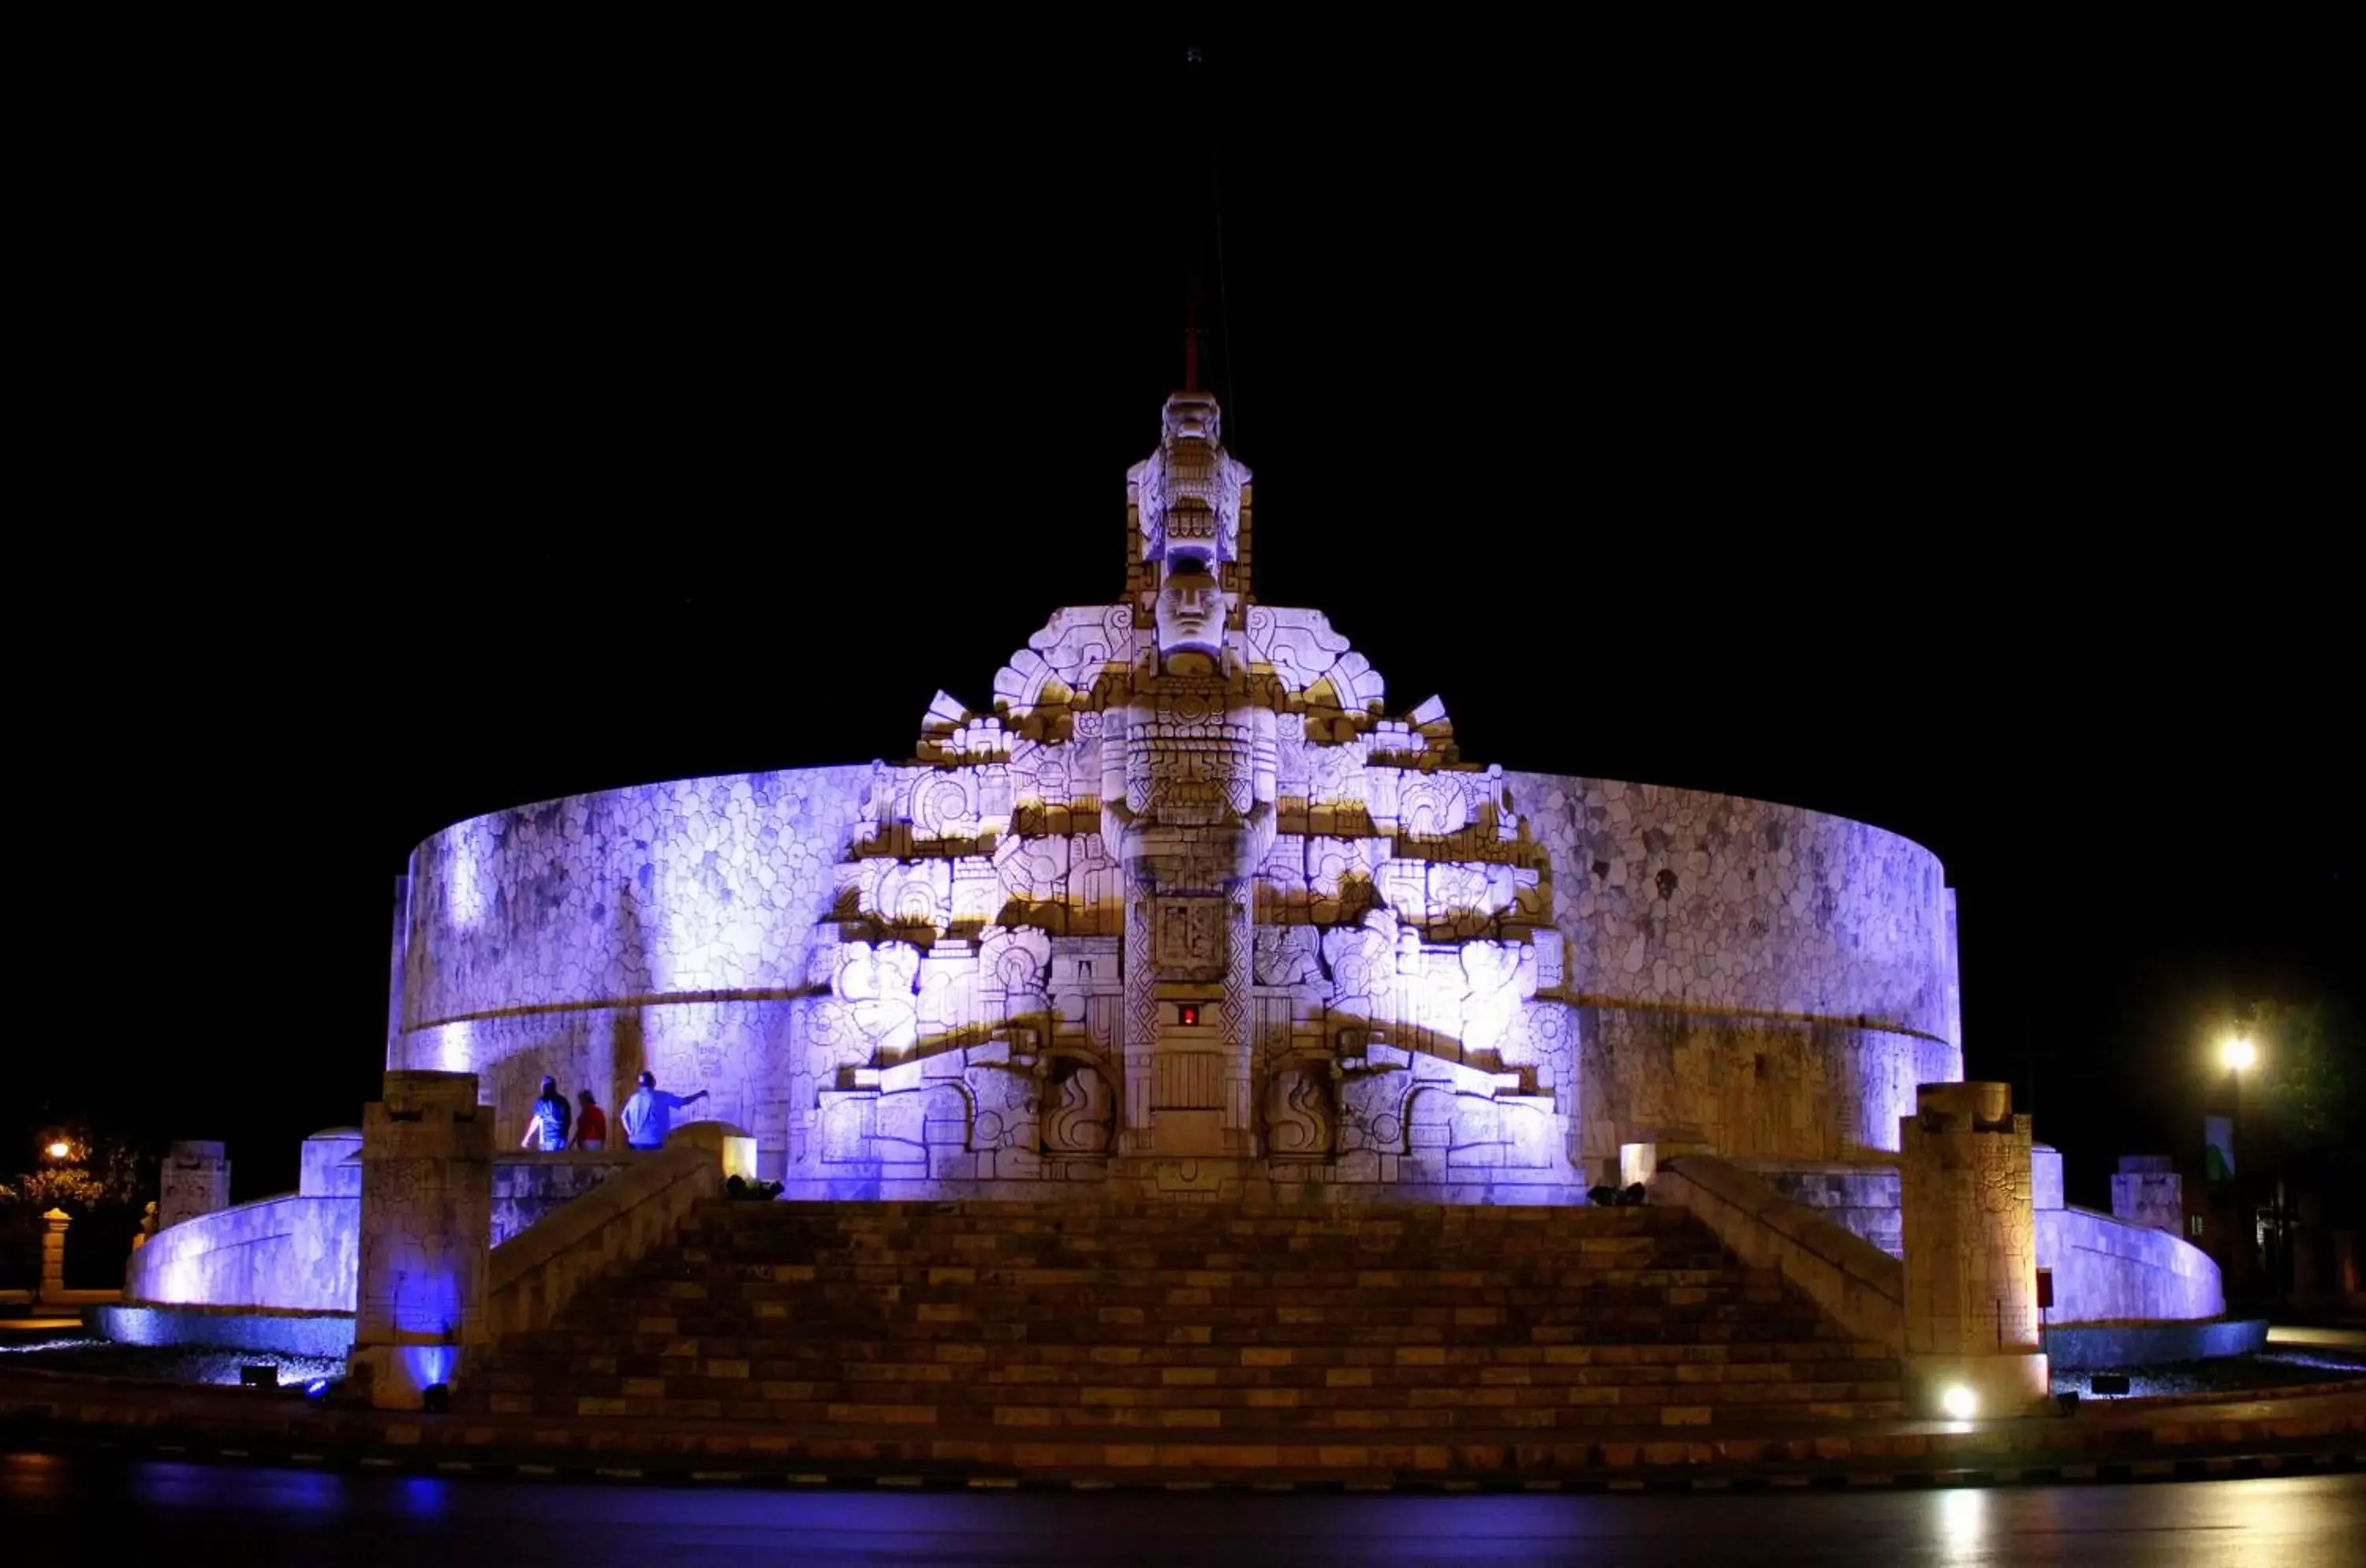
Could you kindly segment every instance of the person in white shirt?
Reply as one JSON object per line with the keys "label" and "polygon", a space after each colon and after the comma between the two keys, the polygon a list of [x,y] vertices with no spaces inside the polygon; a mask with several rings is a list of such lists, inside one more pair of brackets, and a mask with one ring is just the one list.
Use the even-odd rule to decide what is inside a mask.
{"label": "person in white shirt", "polygon": [[673,1112],[707,1097],[708,1091],[703,1089],[685,1097],[657,1089],[653,1073],[645,1071],[639,1075],[638,1087],[621,1110],[619,1118],[627,1145],[635,1150],[653,1150],[662,1147],[670,1133]]}

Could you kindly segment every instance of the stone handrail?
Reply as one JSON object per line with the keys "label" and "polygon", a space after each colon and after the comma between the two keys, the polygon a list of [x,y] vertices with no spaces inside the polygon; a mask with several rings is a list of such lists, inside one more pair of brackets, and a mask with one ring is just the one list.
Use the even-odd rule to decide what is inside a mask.
{"label": "stone handrail", "polygon": [[1900,1353],[1904,1347],[1904,1267],[1899,1260],[1807,1206],[1784,1198],[1765,1183],[1713,1155],[1686,1155],[1659,1163],[1650,1185],[1652,1201],[1684,1207],[1707,1224],[1723,1246],[1754,1267],[1773,1267],[1859,1339],[1881,1343]]}
{"label": "stone handrail", "polygon": [[675,1145],[635,1158],[628,1169],[552,1211],[491,1251],[486,1293],[487,1325],[491,1337],[546,1326],[581,1288],[617,1265],[633,1262],[668,1240],[694,1202],[718,1194],[724,1176],[713,1150]]}

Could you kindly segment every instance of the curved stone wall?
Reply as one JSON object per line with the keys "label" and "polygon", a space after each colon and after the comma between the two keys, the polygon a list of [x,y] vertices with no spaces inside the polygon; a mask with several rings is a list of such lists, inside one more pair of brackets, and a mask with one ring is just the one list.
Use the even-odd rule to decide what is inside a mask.
{"label": "curved stone wall", "polygon": [[358,1262],[358,1199],[287,1194],[197,1216],[159,1231],[132,1254],[127,1265],[124,1300],[134,1304],[242,1306],[287,1311],[354,1312]]}
{"label": "curved stone wall", "polygon": [[2054,1271],[2056,1321],[2066,1324],[2214,1318],[2225,1311],[2220,1269],[2208,1255],[2179,1237],[2091,1210],[2066,1207],[2036,1212],[2037,1264]]}
{"label": "curved stone wall", "polygon": [[1675,788],[1512,772],[1504,775],[1527,831],[1545,845],[1552,870],[1552,919],[1569,942],[1568,986],[1588,1000],[1750,1017],[1771,1017],[1884,1027],[1960,1044],[1951,895],[1936,855],[1883,829],[1795,807]]}
{"label": "curved stone wall", "polygon": [[[825,1010],[845,955],[839,925],[884,797],[916,770],[867,764],[682,781],[548,801],[456,824],[414,852],[397,956],[399,1009],[388,1066],[479,1072],[508,1127],[520,1127],[541,1075],[597,1092],[610,1111],[644,1067],[676,1091],[708,1090],[701,1112],[746,1125],[758,1136],[766,1175],[789,1173],[806,1155],[820,1103],[846,1069],[827,1040],[837,1013]],[[1561,973],[1540,975],[1536,994],[1573,1005],[1580,1066],[1572,1155],[1595,1172],[1614,1163],[1618,1144],[1684,1127],[1725,1155],[1833,1160],[1896,1147],[1898,1117],[1912,1112],[1915,1084],[1962,1076],[1952,896],[1931,852],[1877,828],[1792,807],[1664,787],[1532,773],[1497,775],[1521,836],[1541,846]]]}

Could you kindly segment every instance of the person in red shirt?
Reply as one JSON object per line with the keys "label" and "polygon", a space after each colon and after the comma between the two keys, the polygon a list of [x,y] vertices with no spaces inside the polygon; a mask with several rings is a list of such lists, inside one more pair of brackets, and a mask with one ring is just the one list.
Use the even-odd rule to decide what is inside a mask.
{"label": "person in red shirt", "polygon": [[585,1088],[579,1095],[580,1109],[577,1118],[572,1147],[580,1150],[600,1151],[604,1149],[605,1134],[605,1118],[603,1111],[598,1106],[592,1090]]}

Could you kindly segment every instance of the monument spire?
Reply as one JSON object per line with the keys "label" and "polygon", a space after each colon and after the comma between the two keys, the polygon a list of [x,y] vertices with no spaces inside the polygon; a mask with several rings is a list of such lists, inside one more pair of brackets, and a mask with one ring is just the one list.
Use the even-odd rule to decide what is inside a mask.
{"label": "monument spire", "polygon": [[1189,236],[1189,308],[1190,323],[1187,342],[1186,390],[1202,391],[1200,363],[1204,326],[1201,281],[1206,276],[1215,294],[1206,306],[1215,312],[1219,341],[1210,380],[1222,387],[1222,400],[1237,433],[1237,388],[1234,367],[1229,289],[1226,271],[1220,173],[1221,156],[1220,124],[1213,98],[1207,49],[1194,44],[1186,49],[1188,97],[1187,117],[1204,139],[1206,162]]}
{"label": "monument spire", "polygon": [[1200,385],[1200,288],[1196,264],[1191,269],[1187,285],[1184,390],[1198,393]]}

